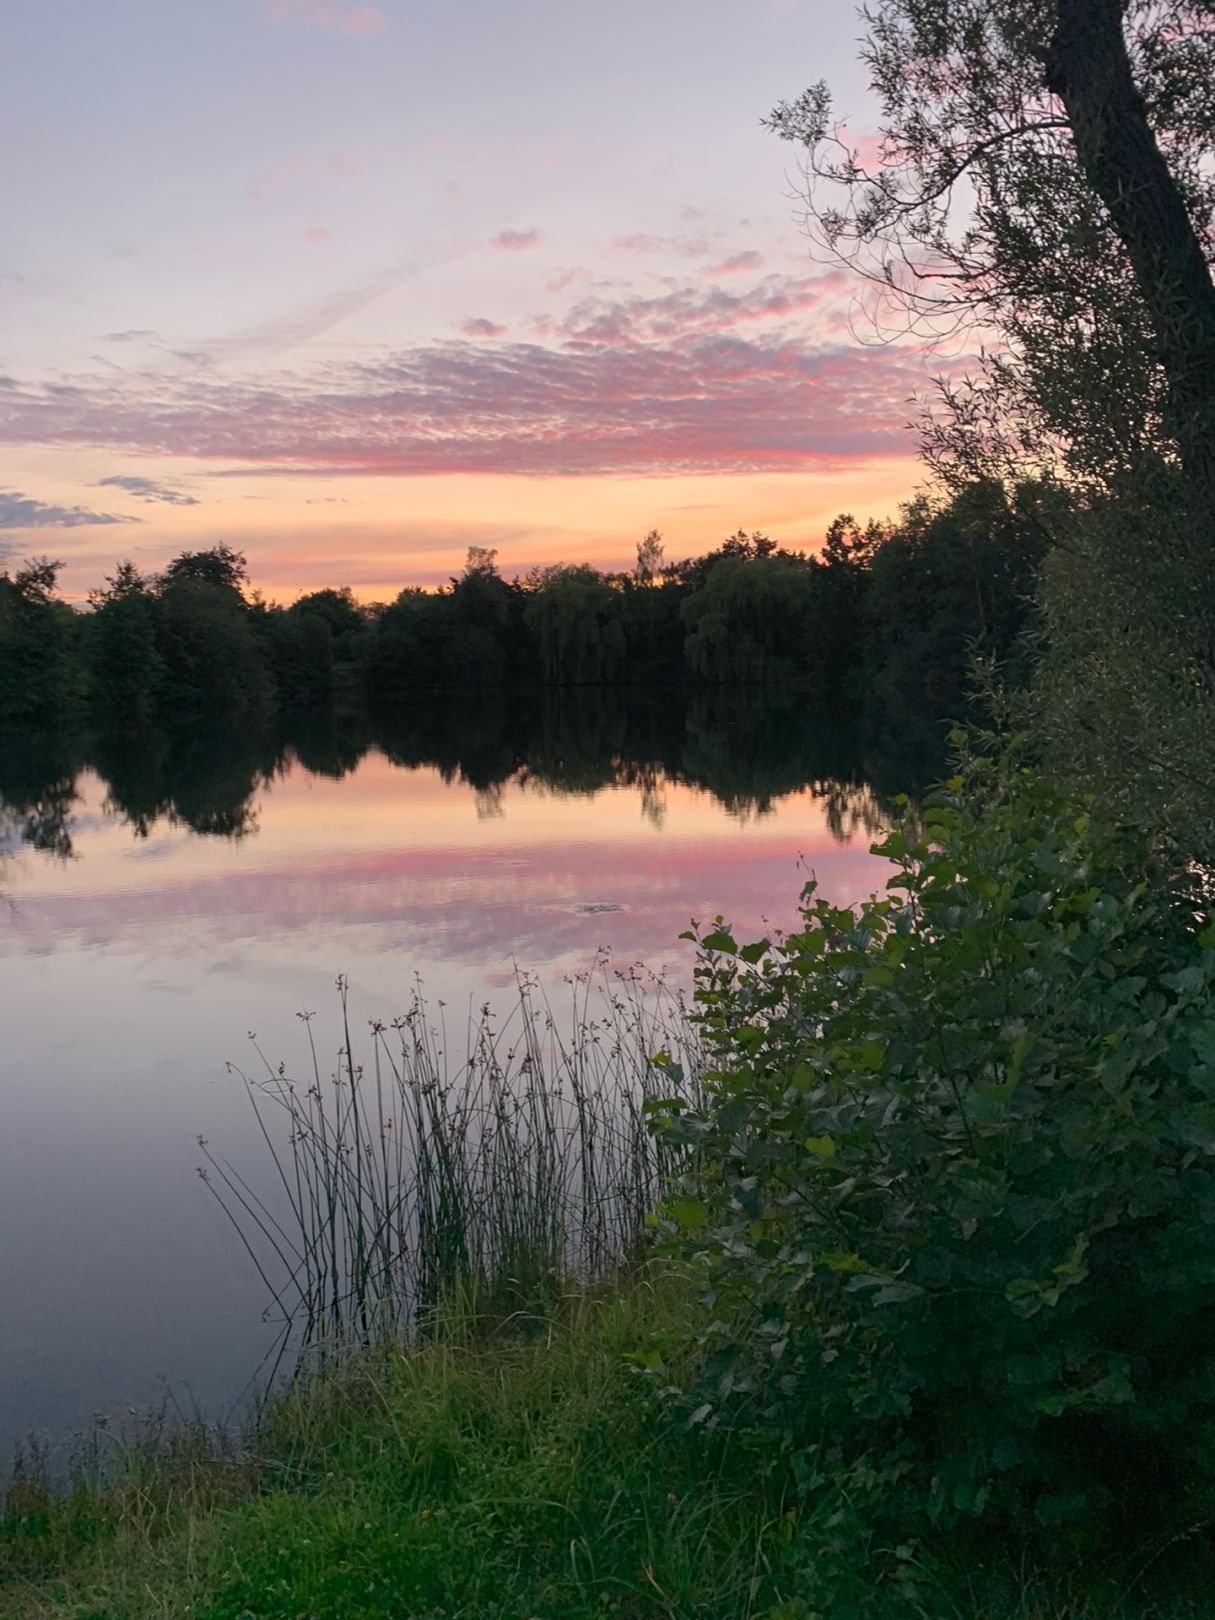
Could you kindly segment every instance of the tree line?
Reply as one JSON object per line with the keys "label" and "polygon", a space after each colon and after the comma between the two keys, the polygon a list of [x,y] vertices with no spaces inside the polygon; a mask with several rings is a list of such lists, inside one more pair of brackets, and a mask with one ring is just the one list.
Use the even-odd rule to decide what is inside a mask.
{"label": "tree line", "polygon": [[284,608],[251,589],[245,556],[226,545],[180,554],[154,577],[123,561],[79,610],[66,604],[56,590],[60,564],[40,558],[0,574],[0,724],[48,728],[85,718],[122,727],[305,710],[332,703],[395,710],[434,690],[499,691],[611,686],[796,685],[838,705],[866,698],[934,716],[955,715],[965,704],[970,649],[1015,662],[1045,543],[1042,509],[1051,498],[1049,486],[983,481],[938,502],[920,496],[894,522],[859,524],[848,514],[833,521],[820,551],[789,551],[761,533],[738,532],[704,555],[668,563],[656,532],[641,541],[634,569],[611,573],[586,564],[556,565],[506,579],[493,551],[472,547],[462,573],[437,591],[407,587],[389,604],[360,605],[349,589],[316,589]]}

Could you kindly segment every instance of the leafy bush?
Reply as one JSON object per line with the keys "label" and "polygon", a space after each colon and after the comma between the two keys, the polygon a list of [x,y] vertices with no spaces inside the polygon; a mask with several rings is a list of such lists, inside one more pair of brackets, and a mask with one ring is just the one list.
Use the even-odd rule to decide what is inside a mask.
{"label": "leafy bush", "polygon": [[1128,836],[1055,790],[1024,762],[1022,747],[954,736],[968,750],[958,776],[876,849],[897,866],[886,893],[853,911],[832,906],[807,887],[798,931],[740,946],[722,923],[700,941],[696,1002],[710,1051],[709,1106],[697,1114],[675,1101],[654,1108],[656,1129],[698,1148],[697,1169],[665,1209],[706,1276],[694,1421],[758,1437],[769,1457],[785,1451],[806,1481],[852,1473],[858,1497],[897,1502],[901,1534],[981,1516],[1003,1526],[1059,1525],[1080,1541],[1203,1488],[1212,1479],[1210,1425],[1215,1385],[1215,930],[1136,877],[1139,852]]}

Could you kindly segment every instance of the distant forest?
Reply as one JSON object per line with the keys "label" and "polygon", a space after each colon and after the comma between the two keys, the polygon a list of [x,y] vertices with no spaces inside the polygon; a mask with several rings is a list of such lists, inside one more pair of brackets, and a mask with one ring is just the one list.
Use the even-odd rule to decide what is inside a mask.
{"label": "distant forest", "polygon": [[144,576],[128,561],[92,593],[85,610],[69,607],[57,592],[60,563],[38,558],[0,574],[0,725],[27,732],[86,722],[115,730],[288,715],[334,706],[397,714],[436,691],[495,693],[602,687],[795,686],[832,705],[877,704],[924,718],[951,716],[965,708],[969,652],[976,648],[1016,668],[1046,540],[1042,505],[1053,497],[1049,486],[982,483],[937,502],[919,497],[892,523],[858,525],[850,515],[833,521],[820,552],[784,550],[762,534],[739,532],[703,556],[670,563],[656,532],[640,542],[635,569],[611,574],[585,564],[553,566],[507,580],[493,552],[471,547],[463,573],[439,590],[404,589],[391,604],[359,605],[348,588],[311,591],[288,607],[270,604],[251,588],[244,556],[226,546],[179,554],[158,576]]}

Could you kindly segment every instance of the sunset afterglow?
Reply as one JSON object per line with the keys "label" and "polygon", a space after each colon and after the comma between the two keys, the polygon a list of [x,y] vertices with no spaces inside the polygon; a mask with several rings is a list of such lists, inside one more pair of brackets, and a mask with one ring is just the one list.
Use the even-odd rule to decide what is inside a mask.
{"label": "sunset afterglow", "polygon": [[7,334],[0,379],[0,538],[14,554],[62,557],[64,591],[76,600],[123,556],[152,571],[180,549],[226,542],[248,553],[252,581],[281,601],[314,586],[349,583],[363,600],[446,579],[472,544],[494,547],[507,574],[563,559],[622,566],[645,531],[661,529],[671,558],[705,550],[739,527],[765,530],[789,547],[814,547],[835,511],[888,515],[919,481],[909,421],[932,368],[918,348],[858,342],[847,278],[812,259],[795,220],[796,158],[759,121],[813,67],[857,88],[850,118],[862,130],[865,108],[847,15],[827,25],[796,0],[677,0],[658,8],[630,0],[599,16],[550,0],[522,4],[224,0],[172,18],[150,0],[66,1],[62,27],[50,31],[30,13],[12,20],[18,74],[7,121],[40,160],[18,177],[0,259]]}

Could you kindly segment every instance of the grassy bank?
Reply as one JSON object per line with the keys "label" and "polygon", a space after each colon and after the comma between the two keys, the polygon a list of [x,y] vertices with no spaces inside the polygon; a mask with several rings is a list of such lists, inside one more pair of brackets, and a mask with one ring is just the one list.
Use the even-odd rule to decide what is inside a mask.
{"label": "grassy bank", "polygon": [[[984,1559],[931,1547],[908,1560],[899,1549],[871,1547],[867,1570],[849,1573],[840,1558],[855,1541],[847,1501],[830,1491],[795,1512],[779,1478],[763,1479],[755,1452],[712,1446],[646,1401],[637,1362],[687,1316],[687,1286],[673,1274],[649,1267],[596,1294],[556,1301],[550,1313],[504,1321],[448,1310],[434,1339],[413,1349],[334,1364],[274,1404],[242,1456],[222,1455],[199,1434],[160,1436],[130,1450],[105,1487],[82,1476],[69,1494],[50,1495],[30,1481],[15,1488],[0,1526],[0,1615],[10,1620],[457,1620],[569,1620],[616,1615],[658,1620],[808,1620],[815,1614],[962,1617],[966,1620],[1179,1620],[1211,1613],[1205,1595],[1162,1597],[1161,1577],[1176,1574],[1176,1551],[1146,1569],[1132,1559],[1101,1581],[1069,1570],[1038,1579],[1008,1549]],[[832,1570],[833,1601],[821,1608],[806,1597],[823,1567]]]}
{"label": "grassy bank", "polygon": [[683,1286],[669,1275],[651,1269],[599,1294],[557,1301],[549,1314],[495,1321],[448,1309],[433,1339],[405,1353],[382,1353],[331,1366],[275,1403],[242,1458],[209,1453],[199,1438],[179,1437],[176,1449],[135,1447],[107,1489],[82,1478],[68,1495],[51,1496],[30,1482],[16,1487],[0,1533],[0,1610],[7,1618],[55,1615],[111,1620],[173,1617],[386,1620],[390,1616],[721,1616],[769,1613],[792,1594],[781,1579],[782,1552],[795,1528],[746,1468],[707,1456],[702,1441],[654,1412],[643,1398],[635,1357],[678,1320],[686,1304]]}
{"label": "grassy bank", "polygon": [[638,1377],[629,1356],[680,1307],[677,1287],[650,1274],[597,1298],[570,1299],[542,1317],[493,1322],[449,1310],[432,1340],[408,1353],[378,1353],[328,1367],[275,1404],[240,1460],[181,1445],[176,1457],[135,1448],[107,1490],[81,1479],[70,1494],[49,1497],[34,1486],[19,1487],[2,1527],[0,1614],[119,1617],[388,1617],[394,1615],[748,1614],[768,1543],[780,1534],[761,1495],[723,1468],[707,1471],[699,1443],[655,1423],[638,1396]]}

